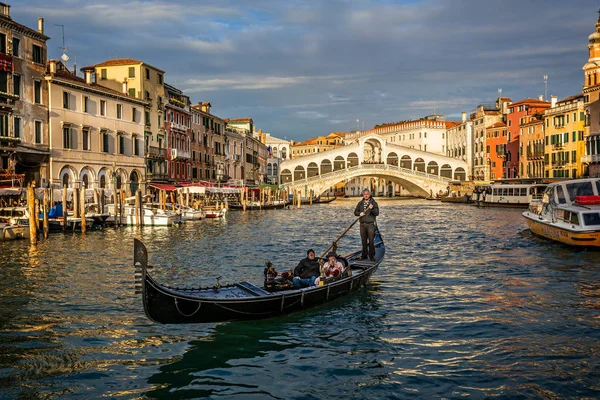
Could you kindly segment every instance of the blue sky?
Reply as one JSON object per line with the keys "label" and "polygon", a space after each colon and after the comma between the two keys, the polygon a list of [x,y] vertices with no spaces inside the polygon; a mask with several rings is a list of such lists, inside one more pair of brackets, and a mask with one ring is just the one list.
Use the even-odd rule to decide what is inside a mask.
{"label": "blue sky", "polygon": [[45,17],[49,57],[58,58],[62,53],[62,31],[56,24],[64,24],[66,45],[70,50],[69,68],[77,58],[78,68],[116,57],[140,59],[166,71],[166,81],[183,90],[194,101],[211,101],[213,113],[224,118],[253,118],[259,128],[281,138],[301,140],[335,131],[348,131],[359,126],[367,128],[379,123],[418,118],[434,112],[445,114],[449,120],[459,120],[461,111],[470,111],[480,103],[494,102],[501,87],[504,95],[515,101],[544,94],[543,74],[549,75],[548,94],[563,98],[580,92],[583,81],[582,67],[588,59],[588,39],[598,18],[596,0],[532,0],[528,1],[448,0],[399,1],[371,0],[223,0],[211,3],[194,0],[54,0],[4,0],[10,4],[13,19],[32,28],[37,27],[37,17]]}

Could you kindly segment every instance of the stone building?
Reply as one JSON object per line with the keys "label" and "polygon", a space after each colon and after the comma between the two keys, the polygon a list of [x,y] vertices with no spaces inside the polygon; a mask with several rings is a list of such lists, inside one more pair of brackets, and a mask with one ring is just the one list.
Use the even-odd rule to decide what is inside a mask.
{"label": "stone building", "polygon": [[584,164],[585,175],[593,177],[600,177],[600,16],[595,25],[595,30],[589,37],[589,59],[583,67],[584,75],[583,93],[584,97],[585,115],[585,124],[584,128],[585,146],[586,151],[582,160]]}
{"label": "stone building", "polygon": [[190,133],[191,129],[191,119],[190,102],[189,97],[184,95],[182,91],[166,83],[164,97],[166,99],[165,106],[165,115],[164,128],[167,140],[167,148],[166,152],[167,170],[170,182],[189,182],[192,178],[191,149]]}
{"label": "stone building", "polygon": [[145,62],[128,58],[106,60],[89,68],[94,68],[97,81],[101,85],[126,94],[131,97],[143,100],[147,105],[142,114],[144,127],[146,168],[148,180],[152,182],[159,182],[167,180],[166,150],[167,146],[164,124],[165,93],[164,80],[165,72]]}
{"label": "stone building", "polygon": [[193,161],[193,165],[197,168],[199,179],[212,182],[219,182],[227,181],[225,171],[225,139],[226,123],[223,119],[210,113],[211,103],[207,102],[198,103],[192,106],[192,128],[196,137],[193,150],[197,152],[195,157],[197,161]]}
{"label": "stone building", "polygon": [[53,187],[59,188],[66,184],[69,188],[78,187],[116,189],[124,188],[129,196],[139,188],[145,191],[144,126],[143,114],[148,105],[146,101],[132,97],[127,94],[102,86],[94,81],[93,68],[83,68],[85,79],[75,76],[59,61],[50,61],[45,79],[48,88],[50,109],[49,134],[50,158],[49,162],[50,178]]}
{"label": "stone building", "polygon": [[48,93],[44,81],[47,53],[46,42],[49,38],[44,33],[44,20],[39,17],[37,31],[13,21],[10,15],[10,5],[0,2],[0,169],[12,173],[25,174],[25,184],[32,181],[47,185],[49,152],[48,144]]}

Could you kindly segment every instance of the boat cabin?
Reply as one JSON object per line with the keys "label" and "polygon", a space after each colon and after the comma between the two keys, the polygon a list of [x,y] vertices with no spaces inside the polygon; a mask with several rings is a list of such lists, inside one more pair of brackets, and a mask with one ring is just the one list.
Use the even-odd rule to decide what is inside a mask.
{"label": "boat cabin", "polygon": [[550,213],[553,221],[563,222],[574,227],[600,227],[600,179],[584,179],[575,181],[574,180],[549,185],[544,194],[541,205],[530,207],[530,211],[536,212],[538,214]]}

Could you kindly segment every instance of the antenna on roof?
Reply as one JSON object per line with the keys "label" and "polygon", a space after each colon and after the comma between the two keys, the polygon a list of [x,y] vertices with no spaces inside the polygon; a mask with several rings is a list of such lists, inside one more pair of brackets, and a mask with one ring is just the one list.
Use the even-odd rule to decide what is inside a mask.
{"label": "antenna on roof", "polygon": [[545,93],[544,100],[547,101],[547,93],[548,79],[548,75],[544,75],[543,77],[545,85]]}

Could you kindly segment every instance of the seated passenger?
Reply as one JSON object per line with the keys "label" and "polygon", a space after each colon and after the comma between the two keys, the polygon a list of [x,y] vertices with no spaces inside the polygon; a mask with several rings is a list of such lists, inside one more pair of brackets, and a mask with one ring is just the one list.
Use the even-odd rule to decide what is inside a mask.
{"label": "seated passenger", "polygon": [[315,257],[315,252],[310,248],[307,252],[307,257],[299,262],[297,266],[294,270],[294,276],[293,281],[294,287],[298,288],[312,286],[315,284],[315,280],[320,274],[320,267],[319,263]]}
{"label": "seated passenger", "polygon": [[[344,265],[337,259],[337,255],[333,252],[330,252],[327,256],[328,261],[324,264],[323,268],[325,277],[328,278],[334,277],[332,278],[340,277],[344,271]],[[320,281],[320,277],[315,280],[314,285],[318,285]]]}

